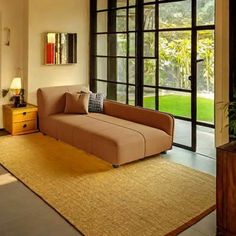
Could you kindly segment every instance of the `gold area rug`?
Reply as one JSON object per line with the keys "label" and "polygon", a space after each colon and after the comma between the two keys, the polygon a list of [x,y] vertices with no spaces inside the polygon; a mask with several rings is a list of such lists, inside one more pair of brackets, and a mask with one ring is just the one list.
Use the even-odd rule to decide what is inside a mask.
{"label": "gold area rug", "polygon": [[215,201],[215,178],[211,176],[171,162],[159,157],[149,158],[114,169],[107,163],[78,149],[49,137],[37,133],[23,136],[10,136],[0,137],[0,163],[49,204],[85,235],[92,236],[144,236],[175,235],[194,223],[214,209]]}

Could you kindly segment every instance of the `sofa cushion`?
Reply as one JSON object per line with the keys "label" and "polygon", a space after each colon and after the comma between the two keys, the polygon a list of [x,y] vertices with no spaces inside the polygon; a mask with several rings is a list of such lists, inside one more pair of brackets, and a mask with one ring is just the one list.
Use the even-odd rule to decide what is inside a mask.
{"label": "sofa cushion", "polygon": [[56,134],[57,138],[71,144],[97,156],[113,164],[121,164],[133,161],[141,158],[159,153],[170,148],[171,141],[172,137],[167,134],[164,131],[133,122],[98,113],[90,113],[87,115],[79,115],[57,114],[50,117],[51,123],[54,123],[54,128],[56,125]]}
{"label": "sofa cushion", "polygon": [[102,113],[103,111],[103,94],[99,93],[90,93],[89,102],[89,112],[91,112]]}
{"label": "sofa cushion", "polygon": [[145,151],[144,155],[146,156],[150,156],[171,148],[172,141],[172,137],[162,130],[130,121],[118,118],[103,114],[91,113],[90,112],[89,117],[93,117],[94,119],[103,121],[104,122],[113,124],[122,127],[135,131],[138,133],[140,133],[143,137],[145,141]]}
{"label": "sofa cushion", "polygon": [[88,93],[77,93],[71,94],[73,93],[66,92],[66,101],[64,113],[71,114],[87,114],[88,112],[89,95],[90,96]]}
{"label": "sofa cushion", "polygon": [[95,119],[87,115],[57,114],[49,117],[51,123],[53,123],[56,128],[55,132],[58,139],[66,142],[104,159],[105,160],[113,164],[121,164],[133,161],[144,157],[145,149],[145,144],[143,136],[139,133],[133,130],[128,129],[120,126]]}

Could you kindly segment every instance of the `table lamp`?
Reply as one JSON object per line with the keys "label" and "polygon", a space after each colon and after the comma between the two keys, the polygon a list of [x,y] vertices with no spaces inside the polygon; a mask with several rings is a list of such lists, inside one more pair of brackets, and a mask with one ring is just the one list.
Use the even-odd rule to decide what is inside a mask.
{"label": "table lamp", "polygon": [[14,107],[19,107],[20,105],[20,94],[22,87],[21,79],[20,77],[16,77],[14,78],[13,79],[11,83],[10,88],[10,89],[13,95]]}

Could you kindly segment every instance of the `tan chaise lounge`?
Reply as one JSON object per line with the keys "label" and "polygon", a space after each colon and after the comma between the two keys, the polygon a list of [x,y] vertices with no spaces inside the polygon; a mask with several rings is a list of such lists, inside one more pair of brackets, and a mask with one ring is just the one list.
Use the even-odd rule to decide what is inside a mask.
{"label": "tan chaise lounge", "polygon": [[159,112],[132,106],[126,105],[111,101],[104,101],[104,114],[96,113],[90,113],[86,115],[70,114],[64,114],[65,100],[65,92],[77,92],[81,90],[81,85],[69,86],[42,88],[37,91],[39,115],[39,127],[41,132],[70,144],[84,150],[101,158],[115,166],[130,162],[166,151],[172,148],[173,138],[174,119],[171,115]]}

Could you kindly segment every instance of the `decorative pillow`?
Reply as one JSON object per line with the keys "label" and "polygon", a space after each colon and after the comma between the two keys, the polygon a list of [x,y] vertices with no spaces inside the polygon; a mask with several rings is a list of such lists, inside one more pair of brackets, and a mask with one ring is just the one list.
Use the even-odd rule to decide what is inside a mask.
{"label": "decorative pillow", "polygon": [[103,94],[99,93],[90,93],[89,102],[89,112],[93,112],[102,113],[103,111],[103,103],[104,97],[103,99]]}
{"label": "decorative pillow", "polygon": [[64,113],[77,114],[86,114],[88,113],[88,109],[89,99],[90,94],[86,93],[76,93],[72,94],[67,92],[65,93],[66,97],[66,103],[64,111]]}

